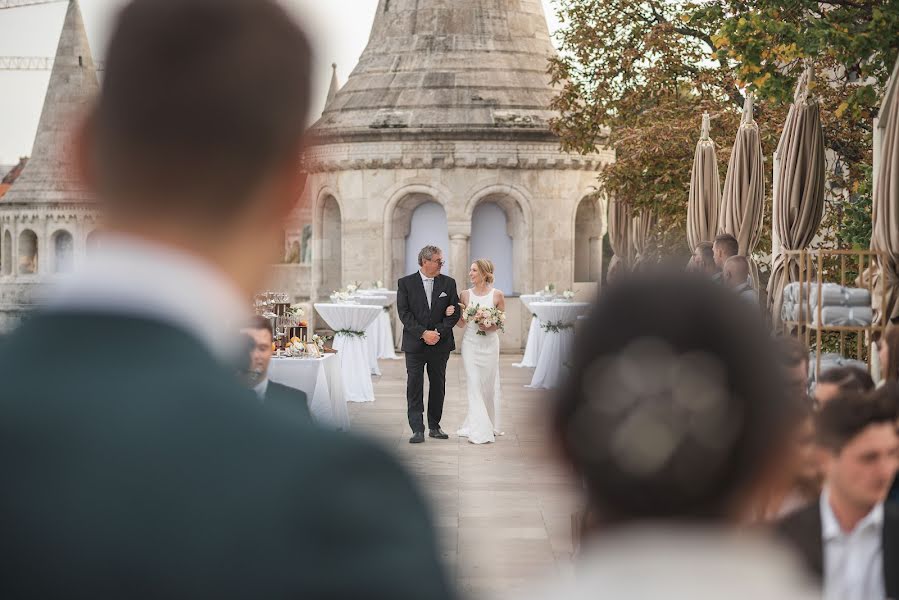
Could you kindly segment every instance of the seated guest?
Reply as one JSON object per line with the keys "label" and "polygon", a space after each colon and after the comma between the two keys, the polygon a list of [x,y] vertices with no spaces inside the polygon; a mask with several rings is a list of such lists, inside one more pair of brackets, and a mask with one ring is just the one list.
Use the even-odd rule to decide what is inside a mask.
{"label": "seated guest", "polygon": [[687,268],[688,271],[712,276],[719,272],[719,269],[715,263],[714,257],[713,242],[700,242],[696,247]]}
{"label": "seated guest", "polygon": [[776,521],[805,507],[817,500],[821,491],[822,477],[820,463],[815,442],[814,414],[810,400],[805,397],[791,402],[790,415],[786,418],[795,424],[790,433],[789,446],[785,448],[784,457],[785,468],[781,470],[782,478],[774,483],[761,498],[758,521]]}
{"label": "seated guest", "polygon": [[778,453],[787,439],[785,408],[789,399],[770,339],[760,315],[747,314],[745,306],[729,292],[703,278],[663,274],[633,278],[607,290],[598,301],[583,336],[579,337],[569,380],[556,400],[553,437],[559,441],[563,455],[587,488],[590,516],[574,581],[555,582],[538,591],[537,597],[572,600],[596,598],[695,600],[701,598],[792,600],[816,597],[814,587],[805,578],[798,560],[763,533],[741,531],[741,525],[779,461]]}
{"label": "seated guest", "polygon": [[246,382],[253,390],[260,401],[267,407],[272,409],[285,416],[293,416],[307,420],[311,419],[306,394],[302,391],[269,380],[268,371],[272,356],[273,335],[269,321],[262,317],[256,317],[241,332],[251,338],[253,345],[250,351],[248,368],[246,372]]}
{"label": "seated guest", "polygon": [[721,277],[720,271],[723,271],[724,265],[729,258],[739,254],[739,244],[737,240],[733,235],[727,234],[721,234],[716,237],[713,244],[713,255],[714,261],[719,272],[713,279],[720,281]]}
{"label": "seated guest", "polygon": [[847,365],[826,370],[818,376],[814,390],[814,401],[818,408],[822,407],[832,399],[842,394],[862,394],[872,391],[875,386],[873,379],[867,372],[855,366]]}
{"label": "seated guest", "polygon": [[747,258],[742,256],[732,256],[725,261],[724,267],[722,273],[722,282],[742,299],[750,303],[757,308],[759,305],[757,291],[753,289],[749,278],[750,270],[749,262]]}
{"label": "seated guest", "polygon": [[822,580],[826,600],[880,600],[899,597],[899,507],[885,505],[884,501],[899,465],[899,440],[895,425],[895,408],[877,396],[840,395],[827,403],[816,416],[816,432],[825,474],[825,488],[818,502],[786,518],[777,528],[800,551],[807,565]]}
{"label": "seated guest", "polygon": [[797,338],[792,336],[781,336],[776,339],[776,350],[781,368],[786,372],[786,382],[790,392],[790,397],[796,399],[805,399],[808,395],[809,356],[807,347]]}

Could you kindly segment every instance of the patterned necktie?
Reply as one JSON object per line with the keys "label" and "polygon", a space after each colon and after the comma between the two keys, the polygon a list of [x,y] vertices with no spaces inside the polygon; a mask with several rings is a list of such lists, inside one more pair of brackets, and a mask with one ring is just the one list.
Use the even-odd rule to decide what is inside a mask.
{"label": "patterned necktie", "polygon": [[433,278],[424,278],[424,286],[429,309],[431,308],[432,303],[432,299],[434,280]]}

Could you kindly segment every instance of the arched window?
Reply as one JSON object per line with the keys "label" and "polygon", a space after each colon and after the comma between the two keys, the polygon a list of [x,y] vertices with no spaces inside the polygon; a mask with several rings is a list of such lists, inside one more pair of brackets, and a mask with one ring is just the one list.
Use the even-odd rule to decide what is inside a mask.
{"label": "arched window", "polygon": [[437,246],[442,250],[444,263],[441,271],[444,275],[449,273],[449,239],[447,215],[442,205],[434,201],[428,201],[418,205],[412,212],[409,232],[406,237],[405,260],[405,274],[410,274],[419,270],[418,255],[422,248],[429,245]]}
{"label": "arched window", "polygon": [[23,275],[34,274],[38,272],[38,243],[36,234],[30,230],[24,230],[19,234],[18,251],[18,274]]}
{"label": "arched window", "polygon": [[470,262],[482,258],[490,259],[494,263],[496,276],[495,287],[507,295],[511,295],[514,291],[513,239],[509,234],[508,218],[503,208],[495,202],[486,201],[477,205],[472,213],[470,252]]}
{"label": "arched window", "polygon": [[100,231],[95,230],[88,234],[86,240],[86,252],[87,256],[93,256],[97,251],[100,247],[102,242],[102,235]]}
{"label": "arched window", "polygon": [[311,224],[307,224],[303,226],[301,241],[300,258],[300,264],[311,264],[312,260],[312,239],[313,229]]}
{"label": "arched window", "polygon": [[342,260],[342,218],[340,206],[334,196],[327,196],[323,202],[322,213],[321,258],[322,266],[322,274],[320,296],[327,297],[332,291],[340,289],[343,285]]}
{"label": "arched window", "polygon": [[12,241],[12,236],[9,230],[6,230],[3,236],[2,253],[2,273],[5,275],[12,275],[12,266],[14,261]]}
{"label": "arched window", "polygon": [[53,258],[53,273],[71,273],[74,269],[74,240],[72,236],[68,231],[60,230],[53,235],[53,247],[54,251]]}
{"label": "arched window", "polygon": [[575,219],[575,282],[599,282],[602,271],[602,214],[596,198],[589,196],[582,199],[577,208]]}

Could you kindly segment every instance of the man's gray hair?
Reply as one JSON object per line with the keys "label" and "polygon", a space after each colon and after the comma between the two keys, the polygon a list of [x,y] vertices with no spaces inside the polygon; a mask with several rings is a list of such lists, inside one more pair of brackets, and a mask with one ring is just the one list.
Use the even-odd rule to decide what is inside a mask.
{"label": "man's gray hair", "polygon": [[432,245],[428,245],[421,249],[418,256],[418,262],[419,266],[422,266],[425,260],[431,260],[435,254],[442,254],[442,250],[438,247]]}

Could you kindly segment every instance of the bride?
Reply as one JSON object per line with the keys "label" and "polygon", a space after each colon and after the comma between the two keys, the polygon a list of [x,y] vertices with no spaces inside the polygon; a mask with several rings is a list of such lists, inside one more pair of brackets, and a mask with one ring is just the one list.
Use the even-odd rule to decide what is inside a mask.
{"label": "bride", "polygon": [[[465,328],[461,350],[467,383],[468,401],[468,414],[457,435],[468,438],[469,442],[481,444],[495,441],[495,435],[503,435],[499,430],[501,395],[499,375],[499,357],[500,343],[496,327],[485,328],[460,319],[456,326]],[[493,288],[494,278],[494,264],[488,259],[478,259],[470,266],[469,277],[473,287],[460,293],[460,309],[464,312],[469,305],[505,310],[505,300],[502,292]],[[446,316],[452,316],[456,309],[452,306],[447,309]],[[487,335],[478,335],[478,330],[483,331]]]}

